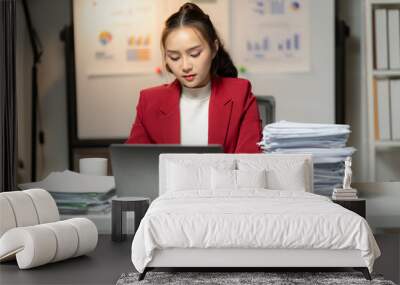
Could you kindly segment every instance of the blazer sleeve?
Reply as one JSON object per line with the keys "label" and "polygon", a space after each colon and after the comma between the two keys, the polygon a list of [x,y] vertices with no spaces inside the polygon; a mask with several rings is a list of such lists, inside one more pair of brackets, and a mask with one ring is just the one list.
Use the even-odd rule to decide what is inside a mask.
{"label": "blazer sleeve", "polygon": [[131,129],[130,135],[129,136],[125,143],[128,144],[151,144],[152,142],[147,132],[143,122],[143,116],[145,108],[145,97],[142,92],[140,94],[138,103],[136,107],[136,117]]}
{"label": "blazer sleeve", "polygon": [[243,110],[242,119],[240,125],[238,139],[234,153],[261,153],[261,149],[257,143],[261,141],[261,122],[257,105],[256,100],[251,91],[251,85],[252,84],[248,83],[248,87],[246,93],[246,98]]}

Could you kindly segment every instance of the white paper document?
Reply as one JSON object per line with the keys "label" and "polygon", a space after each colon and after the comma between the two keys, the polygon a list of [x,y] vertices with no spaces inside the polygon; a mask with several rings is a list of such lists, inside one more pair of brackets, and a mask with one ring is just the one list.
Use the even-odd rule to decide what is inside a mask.
{"label": "white paper document", "polygon": [[115,188],[115,182],[113,176],[104,176],[86,175],[67,170],[61,172],[52,172],[51,174],[41,181],[21,184],[18,186],[22,189],[41,188],[46,190],[50,192],[77,193],[105,193]]}

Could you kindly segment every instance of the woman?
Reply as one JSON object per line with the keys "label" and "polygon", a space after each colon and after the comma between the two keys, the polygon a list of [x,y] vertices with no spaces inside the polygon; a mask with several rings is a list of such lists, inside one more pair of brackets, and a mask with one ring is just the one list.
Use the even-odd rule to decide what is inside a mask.
{"label": "woman", "polygon": [[162,50],[167,70],[177,78],[174,82],[147,89],[141,91],[137,108],[137,114],[130,135],[126,143],[139,144],[174,144],[195,145],[222,144],[225,153],[255,153],[260,152],[257,142],[261,141],[261,124],[255,98],[252,94],[250,82],[244,79],[237,79],[237,71],[229,55],[225,50],[209,17],[196,4],[186,3],[174,14],[167,19],[161,40]]}

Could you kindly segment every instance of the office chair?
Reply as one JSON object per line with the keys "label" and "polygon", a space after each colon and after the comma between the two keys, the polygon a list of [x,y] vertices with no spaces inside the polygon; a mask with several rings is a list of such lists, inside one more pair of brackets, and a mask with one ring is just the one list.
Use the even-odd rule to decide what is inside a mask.
{"label": "office chair", "polygon": [[260,115],[260,117],[262,121],[262,128],[263,128],[268,124],[275,122],[275,100],[273,96],[268,96],[270,95],[264,96],[260,95],[256,95],[256,100],[258,107]]}

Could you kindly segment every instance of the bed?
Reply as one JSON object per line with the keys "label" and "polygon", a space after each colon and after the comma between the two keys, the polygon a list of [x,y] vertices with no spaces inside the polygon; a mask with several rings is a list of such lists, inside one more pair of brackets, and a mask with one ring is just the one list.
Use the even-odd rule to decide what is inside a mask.
{"label": "bed", "polygon": [[260,267],[351,267],[362,271],[366,279],[370,279],[374,261],[381,254],[366,219],[332,202],[328,197],[313,194],[312,179],[313,167],[311,154],[161,154],[159,166],[159,188],[160,196],[154,200],[140,224],[132,243],[132,261],[136,269],[141,273],[138,279],[143,279],[147,271],[154,268],[189,267],[233,267],[238,269]]}

